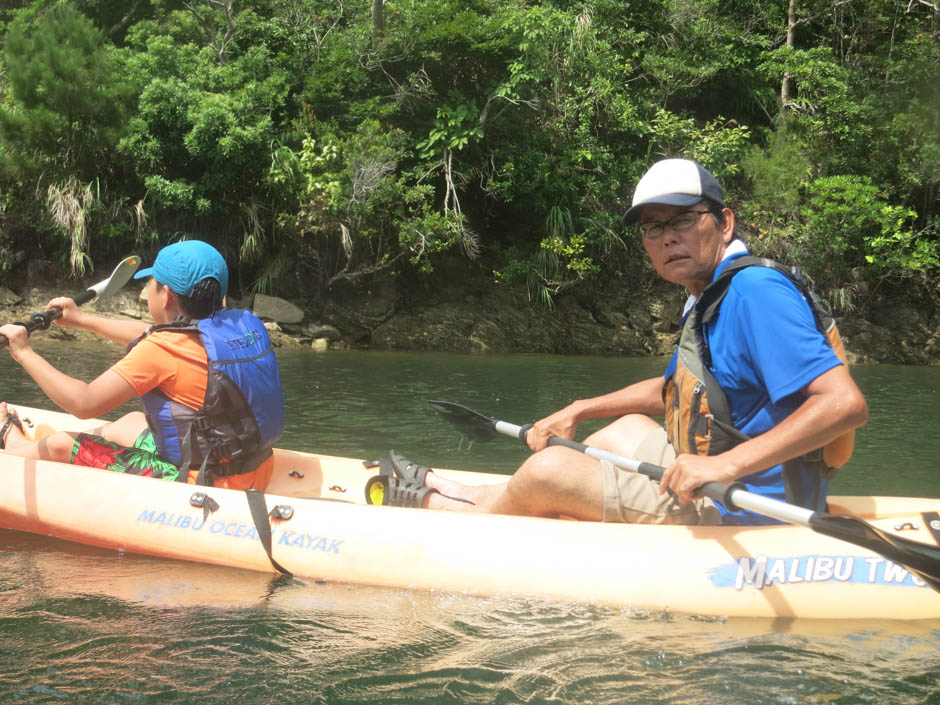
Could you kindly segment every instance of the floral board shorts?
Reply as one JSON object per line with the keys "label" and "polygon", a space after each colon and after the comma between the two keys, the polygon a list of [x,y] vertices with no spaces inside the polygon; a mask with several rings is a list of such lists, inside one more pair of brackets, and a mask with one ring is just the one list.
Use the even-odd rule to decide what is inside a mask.
{"label": "floral board shorts", "polygon": [[[122,446],[95,435],[83,433],[78,434],[72,450],[71,460],[72,464],[172,481],[178,480],[179,468],[158,455],[153,434],[146,428],[131,447]],[[236,475],[213,478],[213,487],[241,490],[250,489],[266,490],[274,469],[274,459],[272,455],[254,470]],[[198,471],[191,468],[186,479],[189,484],[196,484]]]}
{"label": "floral board shorts", "polygon": [[121,446],[96,435],[79,433],[72,450],[71,464],[174,481],[179,476],[179,469],[171,463],[161,458],[157,453],[153,433],[148,429],[141,433],[132,447]]}

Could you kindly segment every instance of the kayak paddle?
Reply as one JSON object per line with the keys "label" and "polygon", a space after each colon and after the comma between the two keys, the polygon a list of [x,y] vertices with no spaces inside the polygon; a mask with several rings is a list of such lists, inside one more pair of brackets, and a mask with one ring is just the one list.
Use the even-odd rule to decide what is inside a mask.
{"label": "kayak paddle", "polygon": [[[116,266],[110,277],[90,287],[83,292],[72,298],[77,305],[81,305],[97,297],[107,297],[112,295],[122,288],[137,270],[140,264],[140,258],[136,256],[131,256],[126,258]],[[61,308],[53,307],[47,310],[34,312],[26,322],[16,322],[26,328],[28,334],[37,329],[44,330],[48,328],[54,320],[61,316]],[[5,347],[8,342],[6,336],[0,335],[0,348]]]}
{"label": "kayak paddle", "polygon": [[[836,515],[815,511],[749,492],[739,482],[728,486],[709,481],[697,490],[698,494],[721,502],[733,510],[745,509],[863,547],[906,567],[940,593],[940,547],[914,541],[880,529],[855,516],[847,515]],[[524,443],[526,434],[531,426],[519,426],[492,418],[456,403],[444,401],[430,401],[444,417],[466,436],[472,440],[484,442],[500,434],[518,438]],[[551,437],[547,444],[566,447],[600,460],[606,460],[623,469],[643,474],[655,480],[661,480],[665,469],[659,466],[625,457],[602,449],[558,437]]]}

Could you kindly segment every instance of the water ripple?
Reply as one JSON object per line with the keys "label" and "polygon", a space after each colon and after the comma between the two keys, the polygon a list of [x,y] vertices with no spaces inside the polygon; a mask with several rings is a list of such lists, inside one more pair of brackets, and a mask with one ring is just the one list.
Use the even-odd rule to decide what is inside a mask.
{"label": "water ripple", "polygon": [[[513,703],[583,705],[940,704],[940,624],[769,620],[701,620],[585,605],[414,592],[286,580],[266,575],[132,556],[66,544],[43,537],[0,531],[0,705],[167,703],[218,705]],[[520,424],[580,396],[610,391],[631,377],[654,375],[663,361],[530,356],[488,357],[358,353],[315,356],[284,351],[282,363],[292,413],[285,446],[370,458],[393,447],[422,462],[512,471],[526,454],[521,445],[506,441],[458,449],[459,437],[424,404],[426,398],[450,399]],[[852,370],[869,399],[873,418],[859,435],[859,455],[837,480],[838,491],[927,495],[936,493],[936,457],[940,457],[933,392],[940,386],[940,368],[893,368],[885,366]],[[44,404],[41,394],[12,362],[0,360],[7,399]],[[71,373],[87,379],[99,373],[79,355],[68,355]],[[84,357],[102,366],[111,361],[92,353]]]}

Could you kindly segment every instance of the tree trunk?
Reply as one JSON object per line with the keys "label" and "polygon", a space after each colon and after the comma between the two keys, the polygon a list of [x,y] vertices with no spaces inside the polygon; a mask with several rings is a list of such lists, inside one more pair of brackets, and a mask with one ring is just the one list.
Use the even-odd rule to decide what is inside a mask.
{"label": "tree trunk", "polygon": [[[786,46],[791,49],[794,49],[795,39],[796,15],[796,0],[789,0],[787,17],[788,21],[786,40]],[[791,78],[789,72],[785,71],[782,80],[780,96],[780,118],[784,119],[790,102],[791,92]]]}
{"label": "tree trunk", "polygon": [[384,0],[373,0],[372,5],[373,38],[376,38],[383,33],[385,28],[384,17]]}

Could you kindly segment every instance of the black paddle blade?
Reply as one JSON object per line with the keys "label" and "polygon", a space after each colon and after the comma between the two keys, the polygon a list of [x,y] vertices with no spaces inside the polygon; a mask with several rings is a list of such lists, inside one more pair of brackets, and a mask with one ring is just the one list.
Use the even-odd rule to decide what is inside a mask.
{"label": "black paddle blade", "polygon": [[439,413],[466,437],[472,441],[483,442],[491,440],[499,435],[495,428],[496,420],[459,404],[451,402],[429,400],[428,402],[436,408]]}
{"label": "black paddle blade", "polygon": [[854,516],[842,515],[814,514],[810,521],[811,528],[822,534],[861,546],[881,555],[898,564],[903,566],[923,580],[936,590],[940,592],[940,547],[914,541],[880,529]]}

